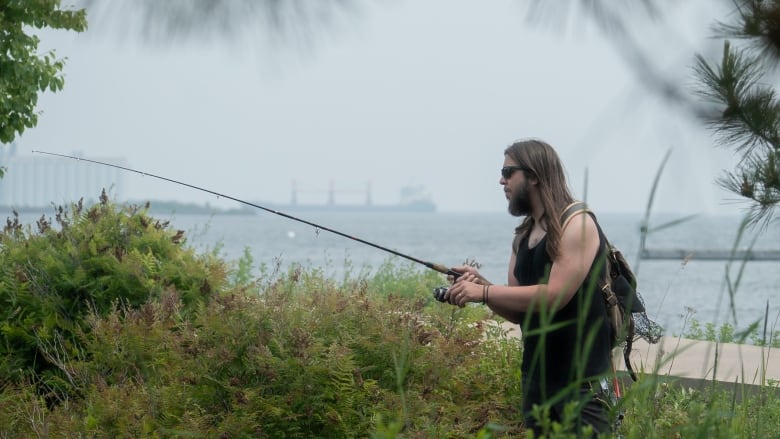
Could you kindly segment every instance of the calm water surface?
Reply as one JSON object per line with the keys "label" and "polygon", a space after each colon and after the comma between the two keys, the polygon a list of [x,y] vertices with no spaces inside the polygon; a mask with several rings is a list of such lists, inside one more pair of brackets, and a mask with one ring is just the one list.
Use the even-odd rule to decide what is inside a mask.
{"label": "calm water surface", "polygon": [[[482,273],[494,283],[506,283],[512,236],[517,220],[504,213],[305,213],[296,216],[426,261],[455,267],[468,259],[482,263]],[[248,248],[257,266],[264,264],[272,266],[279,261],[284,268],[294,263],[322,268],[327,275],[341,277],[346,267],[374,269],[387,260],[404,263],[403,259],[323,230],[260,211],[257,215],[155,215],[170,220],[173,228],[185,230],[190,245],[203,252],[217,248],[226,259],[237,260]],[[637,260],[641,217],[636,215],[603,214],[599,219],[603,229],[613,244],[621,248],[629,261],[637,267],[640,288],[650,316],[666,327],[669,334],[683,330],[684,316],[690,315],[702,322],[733,322],[729,308],[730,299],[726,286],[727,261],[683,261]],[[768,302],[770,326],[776,325],[780,310],[780,261],[750,261],[746,266],[735,296],[738,328],[763,317]],[[648,236],[647,248],[732,249],[741,219],[735,216],[704,216]],[[755,248],[780,250],[780,226],[773,224],[756,242]],[[732,278],[736,278],[740,263],[734,262],[731,269]],[[671,218],[661,217],[650,222],[659,224]],[[26,222],[34,222],[36,216],[22,216]],[[751,242],[749,237],[743,239],[745,248]]]}

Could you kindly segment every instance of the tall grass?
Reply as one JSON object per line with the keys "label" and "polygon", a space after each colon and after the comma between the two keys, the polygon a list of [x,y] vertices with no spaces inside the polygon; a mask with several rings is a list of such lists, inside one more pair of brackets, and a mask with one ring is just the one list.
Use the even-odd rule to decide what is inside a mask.
{"label": "tall grass", "polygon": [[[741,260],[736,257],[738,248],[750,222],[748,216],[739,225],[731,254],[724,267],[724,291],[718,304],[726,294],[732,323],[727,322],[719,326],[714,321],[702,324],[694,319],[685,322],[691,325],[681,335],[689,338],[713,342],[714,358],[713,378],[709,386],[701,385],[692,388],[680,383],[677,379],[663,373],[661,369],[675,361],[675,355],[669,355],[657,363],[654,370],[648,372],[640,382],[630,387],[623,401],[627,417],[620,433],[625,437],[773,438],[780,432],[780,389],[777,381],[767,379],[765,372],[769,350],[777,346],[779,333],[775,330],[777,319],[771,325],[767,306],[763,321],[752,322],[744,329],[738,330],[736,295],[749,257],[748,251]],[[715,381],[720,360],[718,349],[720,343],[745,343],[750,337],[755,344],[763,347],[758,385],[748,385],[746,375],[730,384]],[[692,215],[650,228],[649,217],[661,174],[669,157],[671,150],[664,157],[652,186],[644,219],[640,231],[640,247],[636,267],[638,268],[648,233],[680,224],[696,216]],[[732,270],[733,264],[739,264],[735,275]],[[748,247],[752,249],[758,234]],[[675,350],[678,355],[685,352]],[[764,327],[760,334],[758,327]]]}

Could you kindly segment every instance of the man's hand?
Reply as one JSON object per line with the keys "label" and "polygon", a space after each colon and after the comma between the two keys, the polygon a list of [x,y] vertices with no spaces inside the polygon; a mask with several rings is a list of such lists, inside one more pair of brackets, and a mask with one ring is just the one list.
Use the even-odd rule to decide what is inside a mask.
{"label": "man's hand", "polygon": [[483,286],[475,282],[477,277],[472,273],[461,275],[458,279],[449,289],[447,298],[449,303],[462,307],[464,307],[466,303],[473,302],[482,302],[483,298]]}

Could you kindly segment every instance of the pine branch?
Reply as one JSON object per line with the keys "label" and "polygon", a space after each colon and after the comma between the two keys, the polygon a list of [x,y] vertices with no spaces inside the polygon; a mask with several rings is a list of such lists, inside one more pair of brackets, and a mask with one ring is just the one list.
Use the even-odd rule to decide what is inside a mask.
{"label": "pine branch", "polygon": [[[746,156],[750,156],[756,153],[756,149],[762,147],[769,153],[780,144],[780,137],[777,132],[780,125],[780,106],[777,101],[774,90],[767,88],[761,88],[750,92],[745,96],[738,100],[738,104],[724,112],[723,117],[711,122],[711,126],[717,134],[721,135],[720,142],[733,145],[736,150]],[[730,109],[734,112],[729,114]]]}
{"label": "pine branch", "polygon": [[716,34],[726,38],[731,38],[747,40],[751,48],[756,51],[759,56],[775,64],[780,63],[780,0],[740,0],[735,2],[738,18],[735,23],[728,23],[718,22],[714,28]]}
{"label": "pine branch", "polygon": [[177,41],[223,39],[228,41],[243,37],[255,38],[258,31],[266,31],[275,43],[298,42],[311,43],[317,31],[332,28],[341,18],[357,14],[360,5],[354,0],[323,0],[317,1],[291,0],[117,0],[110,2],[95,0],[83,0],[91,15],[114,18],[120,32],[138,35],[147,42],[168,44]]}
{"label": "pine branch", "polygon": [[748,224],[754,224],[762,223],[762,227],[766,228],[774,215],[776,206],[780,203],[780,150],[775,150],[765,157],[755,156],[749,158],[734,172],[725,172],[716,182],[724,189],[755,202],[749,210]]}
{"label": "pine branch", "polygon": [[693,70],[702,84],[694,91],[706,100],[720,104],[725,107],[721,115],[709,120],[709,125],[719,136],[718,143],[733,147],[745,156],[754,155],[757,147],[764,147],[769,153],[780,145],[780,107],[773,89],[758,84],[758,80],[763,76],[764,69],[759,59],[739,50],[733,50],[726,40],[720,66],[713,68],[702,56],[698,56]]}
{"label": "pine branch", "polygon": [[780,105],[775,89],[759,82],[767,74],[767,65],[759,55],[749,50],[733,49],[728,40],[724,42],[723,54],[720,65],[712,66],[700,55],[693,69],[700,82],[695,92],[704,99],[722,106],[722,113],[708,119],[708,125],[715,132],[717,143],[734,149],[743,156],[734,172],[726,172],[716,181],[720,186],[752,202],[749,212],[749,223],[755,225],[761,223],[766,227],[774,215],[775,208],[780,201],[780,173],[778,156],[780,149]]}

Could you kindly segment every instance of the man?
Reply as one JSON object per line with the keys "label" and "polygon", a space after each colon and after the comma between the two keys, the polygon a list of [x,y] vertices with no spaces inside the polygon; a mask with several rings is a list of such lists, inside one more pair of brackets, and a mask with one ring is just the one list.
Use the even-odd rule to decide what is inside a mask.
{"label": "man", "polygon": [[524,346],[522,363],[523,395],[523,411],[527,428],[539,434],[542,430],[534,405],[549,411],[550,420],[561,422],[565,419],[564,406],[575,403],[575,427],[591,425],[596,433],[609,433],[612,427],[600,380],[611,368],[610,329],[603,300],[595,285],[604,272],[605,240],[592,216],[578,211],[563,227],[561,215],[574,200],[570,192],[563,167],[554,149],[543,141],[532,139],[516,142],[506,149],[500,181],[508,201],[510,215],[526,217],[515,230],[515,245],[509,262],[508,285],[494,285],[482,277],[475,268],[466,265],[452,269],[463,274],[454,281],[445,297],[451,304],[462,306],[469,302],[483,303],[508,320],[521,325]]}

